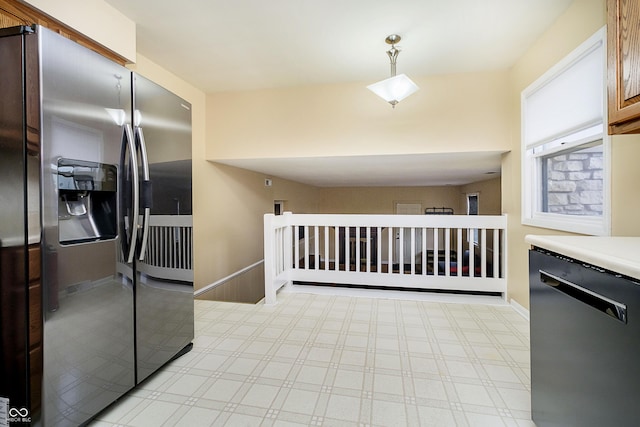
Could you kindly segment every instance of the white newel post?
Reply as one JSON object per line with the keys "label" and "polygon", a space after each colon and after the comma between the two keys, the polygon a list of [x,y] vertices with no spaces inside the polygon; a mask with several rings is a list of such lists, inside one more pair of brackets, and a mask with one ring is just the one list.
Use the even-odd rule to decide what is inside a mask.
{"label": "white newel post", "polygon": [[275,235],[273,227],[273,223],[275,218],[275,214],[264,214],[264,272],[265,294],[265,305],[276,305],[275,270],[275,261],[276,257],[275,250]]}
{"label": "white newel post", "polygon": [[278,302],[276,297],[278,289],[289,282],[290,271],[293,267],[293,228],[290,224],[294,215],[290,212],[285,212],[279,216],[272,214],[264,214],[264,267],[265,289],[265,305],[274,305]]}

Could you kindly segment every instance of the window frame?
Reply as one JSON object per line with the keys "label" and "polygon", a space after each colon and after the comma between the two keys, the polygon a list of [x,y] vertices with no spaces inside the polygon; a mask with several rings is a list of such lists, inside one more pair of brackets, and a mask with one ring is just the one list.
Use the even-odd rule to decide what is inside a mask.
{"label": "window frame", "polygon": [[[524,90],[521,95],[521,146],[522,200],[521,223],[525,225],[590,235],[610,235],[611,227],[611,164],[610,139],[606,131],[607,106],[606,85],[606,30],[602,28],[562,60]],[[569,129],[540,141],[526,141],[526,104],[527,98],[552,80],[568,70],[591,52],[599,43],[602,47],[602,64],[603,68],[602,91],[602,116],[598,122],[583,123],[581,127]],[[596,216],[561,214],[542,211],[542,195],[545,186],[542,181],[542,159],[556,152],[562,152],[573,149],[580,149],[583,145],[602,140],[603,165],[602,180],[602,215]]]}

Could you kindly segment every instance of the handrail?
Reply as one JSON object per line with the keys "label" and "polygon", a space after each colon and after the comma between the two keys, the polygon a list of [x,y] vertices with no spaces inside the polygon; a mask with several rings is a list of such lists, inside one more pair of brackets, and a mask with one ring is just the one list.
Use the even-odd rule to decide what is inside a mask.
{"label": "handrail", "polygon": [[255,268],[264,263],[264,259],[262,259],[233,273],[218,280],[193,292],[195,297],[202,295],[218,286],[222,285],[234,279]]}

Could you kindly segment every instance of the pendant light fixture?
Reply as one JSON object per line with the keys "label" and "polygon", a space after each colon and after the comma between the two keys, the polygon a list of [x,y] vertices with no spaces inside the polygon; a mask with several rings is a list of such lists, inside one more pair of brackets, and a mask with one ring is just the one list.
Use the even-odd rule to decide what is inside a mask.
{"label": "pendant light fixture", "polygon": [[394,34],[388,36],[385,40],[386,43],[391,45],[391,49],[386,52],[390,59],[391,65],[391,77],[368,86],[367,88],[391,104],[393,108],[400,101],[412,94],[416,92],[419,88],[411,79],[404,74],[396,75],[396,66],[397,58],[400,52],[395,46],[402,38],[398,35]]}

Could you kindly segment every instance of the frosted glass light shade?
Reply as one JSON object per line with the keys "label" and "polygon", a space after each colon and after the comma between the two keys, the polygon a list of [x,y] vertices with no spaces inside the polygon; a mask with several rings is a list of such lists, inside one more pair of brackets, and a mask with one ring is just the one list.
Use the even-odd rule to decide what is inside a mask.
{"label": "frosted glass light shade", "polygon": [[367,88],[394,106],[400,101],[412,94],[416,92],[419,88],[411,79],[404,74],[399,74],[368,86]]}

